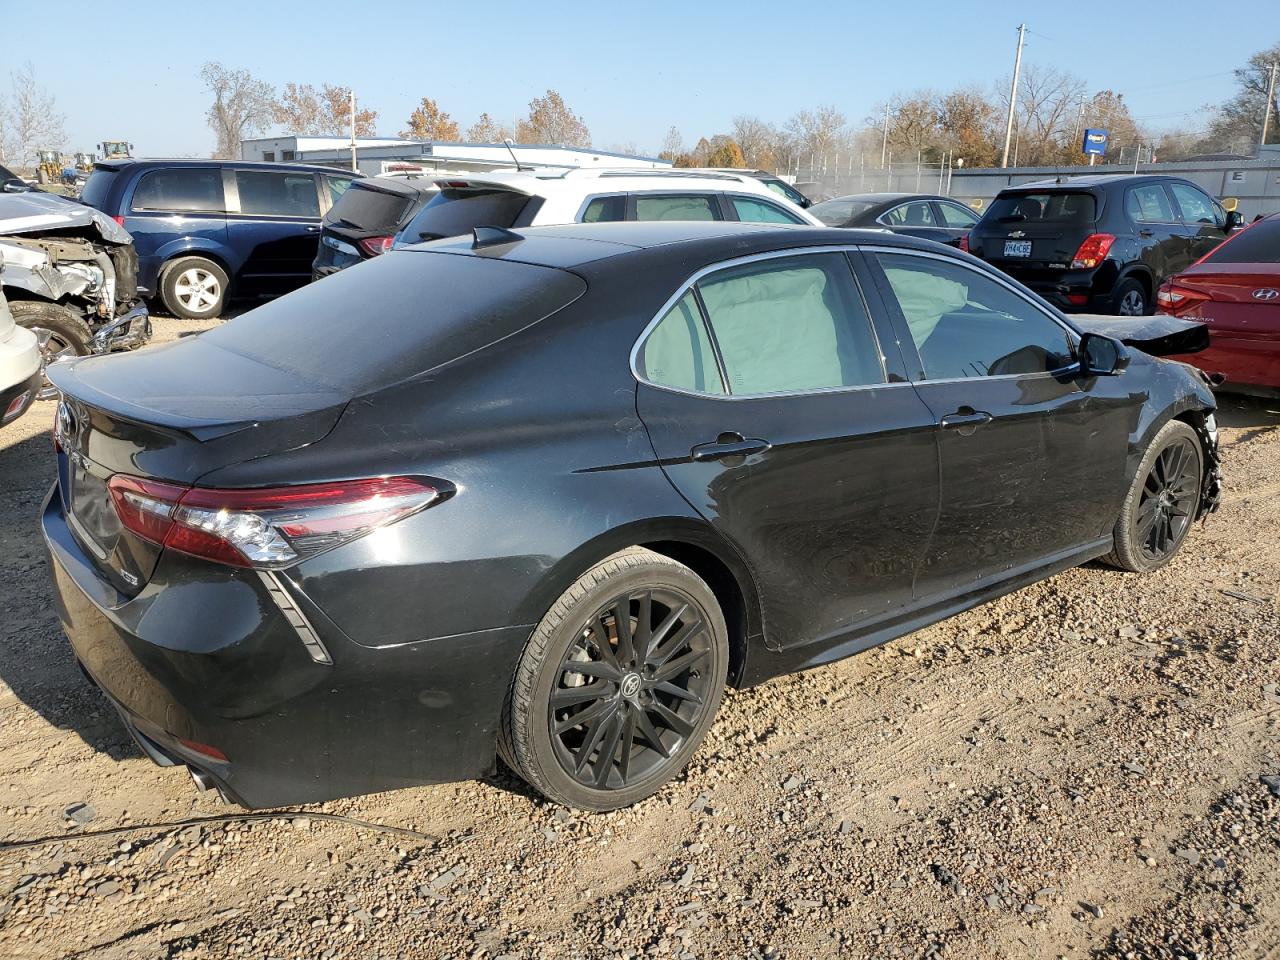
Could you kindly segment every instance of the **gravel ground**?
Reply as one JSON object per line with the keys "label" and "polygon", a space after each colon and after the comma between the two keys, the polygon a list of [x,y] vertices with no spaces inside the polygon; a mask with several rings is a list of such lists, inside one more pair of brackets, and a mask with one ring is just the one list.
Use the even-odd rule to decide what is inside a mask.
{"label": "gravel ground", "polygon": [[[356,798],[246,822],[175,826],[182,819],[239,812],[194,791],[184,772],[153,767],[130,742],[109,707],[80,677],[54,617],[35,516],[52,474],[48,402],[0,434],[0,844],[47,837],[39,847],[0,848],[0,957],[120,958],[681,957],[1280,957],[1280,545],[1280,404],[1225,399],[1222,416],[1227,492],[1222,511],[1193,533],[1175,563],[1146,579],[1094,566],[1073,570],[857,658],[730,695],[689,774],[638,807],[607,815],[578,815],[534,797],[511,777]],[[322,818],[328,813],[412,829],[423,836],[393,835]],[[158,340],[182,336],[199,325],[161,318]],[[98,838],[82,835],[119,826],[139,829]]]}

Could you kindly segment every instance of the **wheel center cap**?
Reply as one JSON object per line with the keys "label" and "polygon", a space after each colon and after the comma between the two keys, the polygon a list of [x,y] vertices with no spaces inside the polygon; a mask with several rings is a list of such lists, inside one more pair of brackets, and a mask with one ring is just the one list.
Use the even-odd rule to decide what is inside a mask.
{"label": "wheel center cap", "polygon": [[622,679],[620,685],[620,691],[623,697],[630,699],[635,698],[641,690],[642,682],[640,675],[636,673],[628,673]]}

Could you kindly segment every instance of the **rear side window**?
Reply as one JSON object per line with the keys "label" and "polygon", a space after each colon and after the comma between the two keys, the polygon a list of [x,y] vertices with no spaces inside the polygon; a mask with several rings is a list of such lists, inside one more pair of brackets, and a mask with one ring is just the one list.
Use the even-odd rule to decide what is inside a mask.
{"label": "rear side window", "polygon": [[1128,191],[1125,198],[1126,212],[1136,222],[1172,223],[1177,220],[1164,189],[1159,184],[1151,184],[1137,187]]}
{"label": "rear side window", "polygon": [[771,179],[762,181],[766,188],[785,199],[802,207],[807,201],[803,194],[791,187],[783,181]]}
{"label": "rear side window", "polygon": [[1206,262],[1217,263],[1264,263],[1273,265],[1280,261],[1280,217],[1271,217],[1250,226],[1219,246],[1206,257]]}
{"label": "rear side window", "polygon": [[221,170],[217,168],[176,168],[154,170],[144,173],[135,188],[132,200],[132,209],[136,211],[221,212],[225,210]]}
{"label": "rear side window", "polygon": [[694,292],[690,290],[663,318],[650,333],[642,351],[641,368],[646,379],[655,384],[702,393],[723,394],[724,390],[711,343],[704,325]]}
{"label": "rear side window", "polygon": [[240,201],[240,213],[248,215],[293,217],[300,218],[319,218],[319,204],[313,175],[308,173],[284,173],[240,170],[235,174]]}
{"label": "rear side window", "polygon": [[393,232],[407,213],[412,201],[406,197],[377,190],[355,187],[342,194],[325,217],[325,223],[337,223],[361,230]]}
{"label": "rear side window", "polygon": [[809,212],[825,224],[834,227],[842,227],[852,219],[864,213],[876,205],[874,201],[849,200],[837,199],[816,204],[809,208]]}
{"label": "rear side window", "polygon": [[[107,213],[105,206],[109,192],[118,175],[114,170],[103,168],[96,168],[90,175],[81,193],[80,199],[85,203]],[[4,173],[0,171],[0,177]]]}
{"label": "rear side window", "polygon": [[893,226],[937,226],[930,203],[926,201],[916,201],[896,206],[881,217],[883,223]]}
{"label": "rear side window", "polygon": [[582,216],[582,221],[586,223],[601,222],[617,222],[625,219],[625,196],[613,196],[611,197],[598,197],[590,201]]}
{"label": "rear side window", "polygon": [[508,228],[514,225],[530,198],[526,195],[506,190],[491,189],[469,190],[445,188],[428,202],[404,230],[403,241],[410,243],[463,235],[478,226],[492,226]]}
{"label": "rear side window", "polygon": [[715,195],[671,195],[651,196],[637,195],[635,199],[636,215],[635,219],[639,221],[707,221],[721,219]]}
{"label": "rear side window", "polygon": [[1084,192],[1055,191],[1043,193],[1002,194],[993,201],[987,215],[988,220],[1003,222],[1035,222],[1077,224],[1091,224],[1096,218],[1096,202],[1092,194]]}
{"label": "rear side window", "polygon": [[731,394],[745,395],[798,392],[884,383],[879,350],[847,260],[840,254],[820,254],[771,259],[717,272],[698,284],[714,339],[719,348]]}
{"label": "rear side window", "polygon": [[784,210],[775,204],[766,201],[745,197],[735,196],[730,199],[738,219],[743,222],[776,223],[796,224],[805,222],[802,219]]}

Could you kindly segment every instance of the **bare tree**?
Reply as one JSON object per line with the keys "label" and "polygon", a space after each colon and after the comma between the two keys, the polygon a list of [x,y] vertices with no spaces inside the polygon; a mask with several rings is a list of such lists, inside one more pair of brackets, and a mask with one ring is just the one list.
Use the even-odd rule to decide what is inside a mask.
{"label": "bare tree", "polygon": [[1020,165],[1051,165],[1074,160],[1079,153],[1071,143],[1080,103],[1085,99],[1085,82],[1073,75],[1055,68],[1032,64],[1023,67],[1018,99],[1017,120],[1020,137],[1018,156]]}
{"label": "bare tree", "polygon": [[499,143],[508,138],[515,140],[515,131],[508,125],[497,122],[487,113],[482,113],[475,124],[468,128],[466,132],[466,139],[471,142],[492,143]]}
{"label": "bare tree", "polygon": [[[286,132],[296,135],[325,136],[345,136],[351,132],[351,109],[349,88],[325,83],[318,89],[309,84],[296,84],[291,82],[286,84],[283,95],[274,105],[274,119]],[[355,119],[355,136],[366,137],[374,136],[378,111],[357,108]]]}
{"label": "bare tree", "polygon": [[246,70],[230,70],[217,62],[206,62],[201,71],[201,77],[214,99],[207,112],[208,121],[216,136],[215,158],[232,159],[238,157],[240,141],[248,135],[261,132],[271,123],[275,116],[275,105],[274,89],[266,81],[257,80]]}
{"label": "bare tree", "polygon": [[583,121],[568,108],[560,94],[554,90],[548,90],[544,96],[531,101],[528,117],[517,124],[517,139],[522,143],[537,143],[584,147],[591,146],[590,133]]}
{"label": "bare tree", "polygon": [[772,126],[756,117],[745,115],[740,115],[733,118],[733,139],[741,149],[745,165],[758,169],[775,169],[777,164],[774,148],[778,138],[777,132]]}
{"label": "bare tree", "polygon": [[664,138],[662,149],[658,156],[662,159],[674,162],[683,152],[683,138],[679,130],[673,124],[668,130]]}
{"label": "bare tree", "polygon": [[[1210,138],[1220,149],[1237,151],[1257,143],[1260,136],[1272,64],[1280,61],[1280,42],[1269,49],[1254,54],[1245,66],[1234,71],[1239,90],[1232,98],[1221,106],[1210,128]],[[1268,132],[1268,142],[1280,143],[1280,89],[1276,89],[1272,106],[1272,120]]]}
{"label": "bare tree", "polygon": [[802,162],[807,160],[806,154],[820,160],[834,149],[847,135],[847,122],[844,114],[832,106],[826,106],[813,110],[801,110],[788,121],[787,131],[794,140]]}
{"label": "bare tree", "polygon": [[6,157],[17,166],[26,167],[34,158],[35,152],[40,149],[61,150],[66,144],[65,116],[58,111],[54,97],[39,83],[33,64],[28,61],[21,69],[11,74],[12,92],[7,105],[0,112],[1,127],[6,134],[0,140],[7,141]]}

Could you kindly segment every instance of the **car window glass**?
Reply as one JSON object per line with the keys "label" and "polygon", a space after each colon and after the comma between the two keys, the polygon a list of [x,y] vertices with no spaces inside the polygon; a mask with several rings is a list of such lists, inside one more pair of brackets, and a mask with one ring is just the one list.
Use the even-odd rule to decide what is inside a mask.
{"label": "car window glass", "polygon": [[885,223],[894,226],[935,226],[936,222],[930,204],[925,201],[917,201],[903,204],[888,211],[882,218]]}
{"label": "car window glass", "polygon": [[733,196],[731,202],[740,221],[747,222],[798,224],[804,222],[801,218],[784,210],[772,203],[752,198]]}
{"label": "car window glass", "polygon": [[636,221],[703,221],[720,219],[716,197],[712,195],[699,195],[677,196],[669,195],[655,196],[636,195]]}
{"label": "car window glass", "polygon": [[986,215],[987,220],[1001,223],[1020,222],[1032,222],[1090,224],[1096,219],[1096,201],[1091,193],[1055,191],[1043,193],[1029,193],[1001,194],[994,199]]}
{"label": "car window glass", "polygon": [[428,202],[405,228],[402,235],[405,244],[468,234],[476,226],[512,227],[530,200],[529,196],[509,190],[445,188]]}
{"label": "car window glass", "polygon": [[193,169],[161,169],[143,173],[133,194],[132,209],[141,211],[220,212],[224,210],[222,178],[221,170],[215,168]]}
{"label": "car window glass", "polygon": [[828,226],[839,227],[845,226],[849,221],[862,214],[875,205],[874,201],[837,199],[818,203],[809,208],[810,213]]}
{"label": "car window glass", "polygon": [[280,216],[304,218],[318,218],[320,214],[313,174],[308,173],[238,170],[235,174],[240,201],[240,212],[247,215]]}
{"label": "car window glass", "polygon": [[595,222],[617,222],[625,219],[625,197],[621,196],[599,197],[594,199],[589,203],[582,216],[582,222],[590,223]]}
{"label": "car window glass", "polygon": [[1164,189],[1159,184],[1150,184],[1145,186],[1136,187],[1128,191],[1125,199],[1126,211],[1135,222],[1160,222],[1167,223],[1177,221]]}
{"label": "car window glass", "polygon": [[1201,223],[1214,224],[1216,220],[1213,204],[1209,197],[1200,191],[1186,184],[1172,183],[1170,187],[1181,210],[1183,221],[1189,223]]}
{"label": "car window glass", "polygon": [[699,281],[699,287],[732,394],[768,394],[884,383],[884,374],[874,334],[847,261],[841,254],[817,254],[766,260],[723,270]]}
{"label": "car window glass", "polygon": [[1070,343],[1063,328],[1030,303],[989,277],[962,265],[930,258],[882,253],[878,257],[919,352],[928,380],[1040,373],[1058,369],[1070,363]]}
{"label": "car window glass", "polygon": [[723,394],[724,390],[712,347],[694,293],[691,289],[663,318],[653,329],[646,340],[642,351],[641,368],[645,378],[655,384],[704,393]]}
{"label": "car window glass", "polygon": [[956,203],[938,203],[945,225],[954,228],[969,228],[978,222],[979,218],[971,209]]}
{"label": "car window glass", "polygon": [[330,198],[331,205],[336,204],[339,198],[343,195],[353,182],[352,178],[326,176],[325,179]]}
{"label": "car window glass", "polygon": [[802,206],[805,201],[805,196],[784,182],[776,180],[766,180],[762,182],[769,190],[793,203]]}

